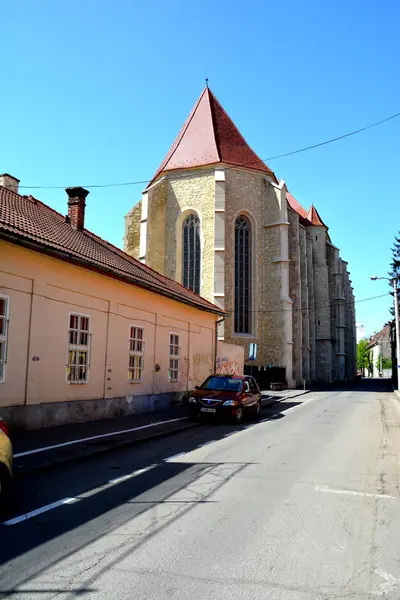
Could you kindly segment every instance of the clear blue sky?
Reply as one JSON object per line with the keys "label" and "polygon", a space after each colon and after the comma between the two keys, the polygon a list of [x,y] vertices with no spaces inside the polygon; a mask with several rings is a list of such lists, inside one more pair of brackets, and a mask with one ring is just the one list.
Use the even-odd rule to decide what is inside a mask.
{"label": "clear blue sky", "polygon": [[[22,0],[1,4],[1,123],[0,172],[8,172],[21,179],[21,185],[86,185],[150,179],[204,86],[204,78],[255,151],[262,159],[345,133],[400,111],[399,53],[400,4],[394,0],[377,3],[370,0],[303,1],[220,0],[154,2],[82,0]],[[400,118],[332,145],[268,163],[305,207],[315,203],[344,259],[348,260],[357,300],[388,292],[387,282],[370,282],[369,275],[387,273],[393,238],[400,226],[399,192]],[[87,227],[117,245],[122,246],[125,214],[140,197],[143,186],[91,189],[87,209]],[[357,304],[357,320],[364,323],[368,333],[381,328],[388,318],[389,297]],[[33,194],[61,212],[66,212],[66,193],[62,190],[36,190],[29,188],[21,192]]]}

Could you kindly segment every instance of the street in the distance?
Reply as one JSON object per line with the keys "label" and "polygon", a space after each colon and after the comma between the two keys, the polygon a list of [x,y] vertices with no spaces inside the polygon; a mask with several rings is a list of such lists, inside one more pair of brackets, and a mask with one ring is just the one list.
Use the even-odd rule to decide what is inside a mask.
{"label": "street in the distance", "polygon": [[[384,381],[361,382],[353,389],[311,393],[264,409],[261,423],[246,422],[242,427],[212,423],[152,441],[20,478],[15,483],[18,499],[8,523],[0,526],[2,568],[0,578],[1,596],[17,598],[107,598],[111,597],[178,598],[306,600],[344,597],[359,600],[378,597],[397,598],[400,592],[398,561],[400,543],[397,533],[400,524],[399,495],[400,403]],[[53,505],[49,510],[35,515],[33,511]]]}

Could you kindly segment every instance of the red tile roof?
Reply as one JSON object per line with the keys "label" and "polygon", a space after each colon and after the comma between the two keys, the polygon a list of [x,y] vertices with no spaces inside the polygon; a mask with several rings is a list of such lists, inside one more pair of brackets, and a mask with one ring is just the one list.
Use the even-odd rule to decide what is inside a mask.
{"label": "red tile roof", "polygon": [[308,218],[307,217],[307,212],[297,200],[288,192],[287,192],[286,196],[290,207],[301,217],[304,219]]}
{"label": "red tile roof", "polygon": [[65,217],[38,200],[30,196],[21,196],[0,186],[0,238],[34,248],[56,257],[97,271],[109,276],[120,279],[203,310],[220,314],[224,311],[176,282],[160,274],[89,231],[75,229],[66,221]]}
{"label": "red tile roof", "polygon": [[237,128],[208,87],[206,86],[152,180],[152,183],[162,172],[221,163],[249,168],[267,173],[276,181],[275,175],[254,152],[249,146]]}
{"label": "red tile roof", "polygon": [[317,210],[312,204],[307,214],[307,220],[311,222],[310,223],[314,225],[326,227],[325,223],[322,220]]}

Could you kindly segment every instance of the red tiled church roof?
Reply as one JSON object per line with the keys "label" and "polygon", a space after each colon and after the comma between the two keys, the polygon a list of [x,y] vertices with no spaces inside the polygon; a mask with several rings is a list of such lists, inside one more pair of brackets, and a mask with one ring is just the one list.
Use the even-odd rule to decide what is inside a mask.
{"label": "red tiled church roof", "polygon": [[322,220],[317,210],[312,204],[307,214],[307,220],[311,222],[310,223],[314,225],[326,227],[325,223]]}
{"label": "red tiled church roof", "polygon": [[64,216],[34,198],[20,195],[0,186],[0,238],[51,254],[56,257],[125,281],[203,310],[219,314],[223,311],[200,296],[192,292],[178,283],[158,273],[86,229],[81,230],[73,228],[66,220]]}
{"label": "red tiled church roof", "polygon": [[294,197],[293,195],[288,192],[287,192],[286,196],[290,207],[301,217],[304,219],[308,218],[307,217],[307,212],[302,206]]}
{"label": "red tiled church roof", "polygon": [[235,125],[211,91],[206,86],[153,178],[151,184],[162,172],[190,168],[222,163],[243,167],[267,173],[276,181],[275,175],[254,152],[249,146]]}

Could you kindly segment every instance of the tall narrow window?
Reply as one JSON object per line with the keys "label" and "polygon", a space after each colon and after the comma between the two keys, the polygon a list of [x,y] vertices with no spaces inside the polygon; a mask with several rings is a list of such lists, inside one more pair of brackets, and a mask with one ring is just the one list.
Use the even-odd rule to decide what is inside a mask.
{"label": "tall narrow window", "polygon": [[134,326],[130,326],[129,353],[128,381],[133,383],[142,381],[144,365],[144,351],[143,328]]}
{"label": "tall narrow window", "polygon": [[5,368],[7,357],[7,348],[8,326],[8,315],[9,301],[8,297],[4,296],[0,296],[0,383],[5,381]]}
{"label": "tall narrow window", "polygon": [[236,219],[235,226],[235,300],[234,327],[235,333],[251,333],[251,232],[250,223],[247,218],[242,215]]}
{"label": "tall narrow window", "polygon": [[67,382],[72,383],[82,384],[88,382],[89,367],[90,361],[90,317],[86,315],[75,314],[71,314],[69,324],[68,364],[67,365]]}
{"label": "tall narrow window", "polygon": [[180,360],[180,336],[176,334],[170,334],[169,355],[169,381],[175,382],[179,380]]}
{"label": "tall narrow window", "polygon": [[200,293],[200,276],[201,260],[200,237],[200,221],[198,215],[190,214],[183,222],[183,242],[182,281],[184,286],[189,289],[198,294]]}

